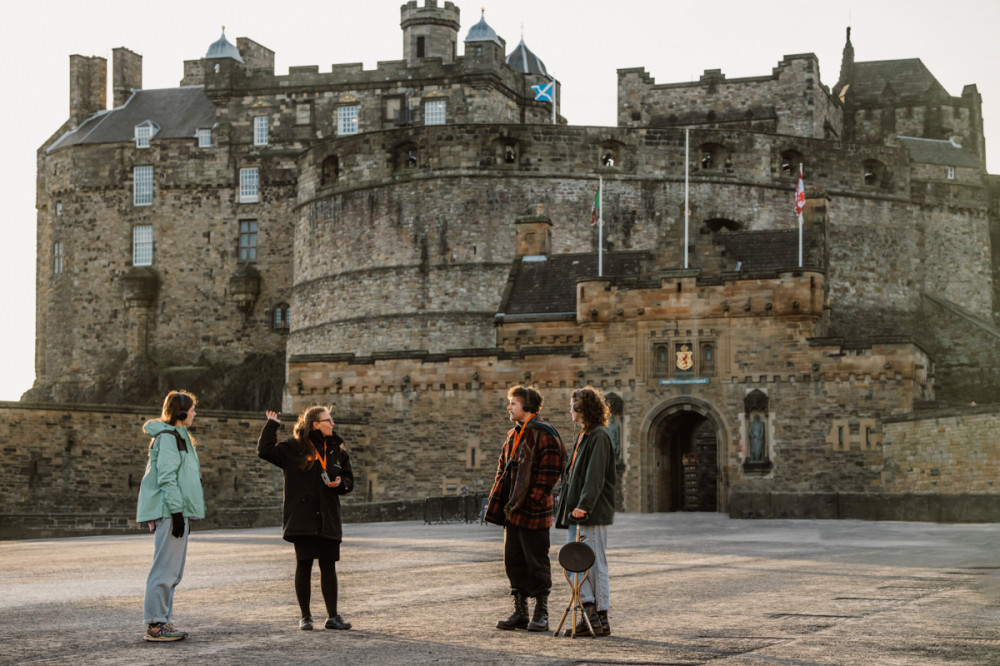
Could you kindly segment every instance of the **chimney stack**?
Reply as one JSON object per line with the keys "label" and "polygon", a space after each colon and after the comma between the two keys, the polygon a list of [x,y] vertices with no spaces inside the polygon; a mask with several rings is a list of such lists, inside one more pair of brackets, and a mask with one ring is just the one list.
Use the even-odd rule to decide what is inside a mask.
{"label": "chimney stack", "polygon": [[107,67],[107,63],[105,58],[97,56],[88,57],[79,55],[70,55],[70,123],[73,128],[77,127],[86,119],[97,112],[106,109]]}
{"label": "chimney stack", "polygon": [[129,98],[133,90],[142,89],[142,56],[124,47],[113,48],[113,66],[112,70],[113,84],[113,109],[122,106]]}

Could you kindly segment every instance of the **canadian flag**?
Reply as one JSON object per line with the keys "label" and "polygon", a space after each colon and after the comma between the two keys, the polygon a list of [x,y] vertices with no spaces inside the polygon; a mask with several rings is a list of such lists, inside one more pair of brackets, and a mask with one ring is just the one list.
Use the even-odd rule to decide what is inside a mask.
{"label": "canadian flag", "polygon": [[805,207],[805,194],[803,176],[800,169],[795,195],[795,200],[794,207],[796,215],[801,215]]}

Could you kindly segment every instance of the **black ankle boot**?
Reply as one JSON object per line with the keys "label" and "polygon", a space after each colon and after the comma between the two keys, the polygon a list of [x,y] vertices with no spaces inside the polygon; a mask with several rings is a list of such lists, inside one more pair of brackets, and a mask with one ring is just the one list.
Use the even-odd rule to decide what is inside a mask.
{"label": "black ankle boot", "polygon": [[548,631],[549,627],[548,622],[548,594],[540,594],[536,597],[536,601],[531,620],[527,626],[527,631]]}
{"label": "black ankle boot", "polygon": [[609,624],[607,615],[608,611],[606,610],[596,612],[599,620],[600,620],[601,628],[601,635],[607,636],[611,634],[611,629]]}
{"label": "black ankle boot", "polygon": [[508,619],[497,621],[496,628],[506,630],[527,629],[529,620],[527,606],[527,598],[523,593],[517,592],[513,594],[514,602],[514,611]]}
{"label": "black ankle boot", "polygon": [[579,619],[575,629],[565,629],[564,636],[591,636],[590,629],[592,629],[595,636],[603,635],[601,630],[602,626],[594,603],[587,602],[583,604],[583,610],[590,622],[590,628],[588,628],[587,622],[582,615]]}

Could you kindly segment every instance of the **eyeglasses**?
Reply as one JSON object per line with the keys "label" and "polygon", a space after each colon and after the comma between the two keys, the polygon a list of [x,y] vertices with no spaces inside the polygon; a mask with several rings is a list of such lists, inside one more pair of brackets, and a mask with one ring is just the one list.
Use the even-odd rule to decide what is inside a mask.
{"label": "eyeglasses", "polygon": [[333,419],[332,418],[329,418],[325,419],[320,419],[316,421],[318,422],[328,422],[333,423]]}

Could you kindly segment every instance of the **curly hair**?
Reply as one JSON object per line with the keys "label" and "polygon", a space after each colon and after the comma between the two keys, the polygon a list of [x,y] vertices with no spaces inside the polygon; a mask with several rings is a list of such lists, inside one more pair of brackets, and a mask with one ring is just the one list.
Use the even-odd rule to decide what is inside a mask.
{"label": "curly hair", "polygon": [[536,388],[518,385],[509,389],[507,395],[508,399],[515,397],[521,399],[523,408],[526,412],[533,413],[538,413],[541,409],[544,399]]}
{"label": "curly hair", "polygon": [[589,385],[575,390],[571,397],[573,408],[582,418],[584,429],[589,430],[599,426],[605,426],[609,423],[610,411],[608,403],[599,389]]}
{"label": "curly hair", "polygon": [[161,420],[169,425],[173,425],[178,421],[183,422],[187,417],[187,412],[197,404],[197,399],[195,395],[187,391],[181,390],[172,390],[167,395],[164,400],[161,412]]}

